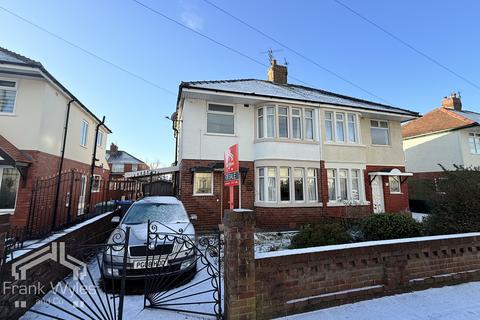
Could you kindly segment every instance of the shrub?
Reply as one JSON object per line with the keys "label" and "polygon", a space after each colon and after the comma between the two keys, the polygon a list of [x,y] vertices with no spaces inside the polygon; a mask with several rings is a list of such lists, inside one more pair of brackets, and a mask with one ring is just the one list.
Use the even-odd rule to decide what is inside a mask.
{"label": "shrub", "polygon": [[290,248],[292,249],[310,247],[318,246],[339,244],[348,243],[352,241],[352,237],[348,234],[345,228],[341,225],[337,223],[318,223],[314,224],[310,224],[303,227],[298,234],[297,234],[292,238]]}
{"label": "shrub", "polygon": [[422,232],[421,224],[409,216],[402,214],[374,214],[364,220],[362,227],[363,231],[364,240],[368,241],[373,240],[381,240],[414,237],[420,236]]}
{"label": "shrub", "polygon": [[442,179],[437,179],[436,188],[436,196],[433,202],[433,207],[430,215],[424,220],[424,224],[426,232],[431,235],[459,233],[480,231],[480,168],[465,168],[457,165],[456,170],[450,171],[444,170]]}

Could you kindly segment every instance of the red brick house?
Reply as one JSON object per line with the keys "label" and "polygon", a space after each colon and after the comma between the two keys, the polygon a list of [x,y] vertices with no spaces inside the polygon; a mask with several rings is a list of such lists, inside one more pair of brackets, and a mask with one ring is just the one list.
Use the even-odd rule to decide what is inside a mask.
{"label": "red brick house", "polygon": [[[408,171],[414,173],[413,180],[425,180],[434,181],[442,176],[442,166],[446,169],[452,169],[456,166],[471,167],[480,167],[480,113],[463,109],[461,99],[455,92],[444,98],[441,106],[427,113],[422,117],[409,122],[402,127],[403,142],[406,159],[406,167]],[[417,191],[412,200],[425,200]]]}
{"label": "red brick house", "polygon": [[402,145],[401,122],[415,119],[419,114],[412,111],[303,86],[287,83],[287,68],[273,61],[268,73],[268,81],[253,79],[187,82],[182,82],[179,88],[177,110],[174,119],[177,142],[176,156],[179,173],[177,179],[178,195],[189,212],[198,216],[196,223],[198,228],[214,228],[221,222],[224,208],[228,208],[229,190],[223,187],[223,153],[229,146],[238,143],[240,160],[241,186],[236,188],[236,206],[255,209],[258,228],[279,229],[295,228],[302,224],[316,220],[323,216],[341,217],[366,215],[375,212],[392,212],[408,210],[408,193],[405,181],[407,176]]}
{"label": "red brick house", "polygon": [[[111,132],[109,128],[46,70],[42,64],[0,47],[0,214],[10,216],[10,222],[13,226],[22,227],[27,223],[33,186],[37,179],[51,177],[75,169],[81,177],[82,182],[79,199],[75,200],[80,209],[84,207],[86,190],[88,183],[86,177],[90,174],[93,162],[95,182],[108,178],[109,169],[105,157],[105,151],[107,136]],[[92,160],[94,153],[96,160]]]}
{"label": "red brick house", "polygon": [[119,150],[117,144],[111,143],[110,149],[106,152],[107,160],[110,170],[110,178],[113,180],[119,179],[123,179],[126,173],[147,170],[149,169],[149,166],[144,162],[125,151]]}

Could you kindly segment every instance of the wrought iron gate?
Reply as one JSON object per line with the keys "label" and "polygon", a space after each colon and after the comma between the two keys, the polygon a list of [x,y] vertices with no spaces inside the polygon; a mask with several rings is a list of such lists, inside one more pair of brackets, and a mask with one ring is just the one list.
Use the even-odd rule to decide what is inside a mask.
{"label": "wrought iron gate", "polygon": [[223,319],[222,277],[222,266],[223,254],[221,232],[196,238],[195,235],[185,233],[183,229],[175,230],[159,222],[149,222],[148,226],[146,246],[136,249],[146,254],[145,269],[145,290],[144,307],[170,311],[212,316],[218,319]]}
{"label": "wrought iron gate", "polygon": [[[63,256],[63,260],[81,266],[73,277],[63,279],[50,289],[53,289],[39,300],[34,307],[27,312],[39,315],[43,318],[56,319],[122,320],[126,283],[127,248],[128,248],[130,230],[118,228],[112,231],[107,243],[81,245],[77,251],[82,257]],[[61,251],[59,268],[63,268],[67,265],[62,261]]]}

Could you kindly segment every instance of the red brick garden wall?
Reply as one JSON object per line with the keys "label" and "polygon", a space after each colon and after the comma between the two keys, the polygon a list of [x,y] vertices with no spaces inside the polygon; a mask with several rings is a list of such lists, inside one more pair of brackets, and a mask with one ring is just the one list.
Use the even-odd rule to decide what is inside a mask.
{"label": "red brick garden wall", "polygon": [[335,246],[285,251],[285,256],[279,252],[258,254],[255,261],[256,295],[256,311],[257,319],[268,319],[356,301],[390,294],[443,285],[480,279],[480,233],[472,234],[418,238],[410,241],[403,240],[391,241],[383,244],[376,242],[353,244],[341,249]]}

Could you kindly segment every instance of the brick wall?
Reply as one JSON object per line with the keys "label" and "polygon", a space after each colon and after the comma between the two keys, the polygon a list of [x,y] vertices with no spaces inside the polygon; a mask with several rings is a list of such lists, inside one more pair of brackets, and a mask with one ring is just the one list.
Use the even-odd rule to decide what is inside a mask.
{"label": "brick wall", "polygon": [[[16,280],[12,277],[11,272],[12,264],[19,260],[34,254],[49,245],[47,242],[45,245],[37,248],[25,254],[2,265],[0,272],[0,278],[2,283],[9,283],[10,287],[17,286],[38,286],[38,282],[46,288],[50,288],[71,273],[72,271],[52,261],[46,261],[32,268],[27,271],[27,280]],[[80,260],[84,249],[78,245],[91,244],[100,244],[104,243],[108,236],[110,231],[114,226],[110,220],[114,214],[109,214],[62,236],[55,240],[57,242],[65,242],[66,253],[75,257]],[[17,319],[29,309],[41,297],[34,294],[22,294],[10,291],[4,292],[2,285],[0,297],[0,319]],[[26,301],[26,308],[14,308],[14,301]]]}
{"label": "brick wall", "polygon": [[[60,157],[43,152],[28,150],[23,150],[31,156],[34,160],[33,164],[28,168],[28,174],[25,186],[23,186],[21,182],[18,189],[15,213],[11,216],[10,220],[13,227],[24,227],[27,222],[32,192],[35,181],[39,178],[53,177],[58,173]],[[90,166],[91,165],[69,159],[64,159],[63,170],[65,172],[74,169],[80,172],[90,173]],[[96,167],[94,173],[102,176],[102,180],[108,180],[109,171],[102,168]]]}
{"label": "brick wall", "polygon": [[397,242],[389,241],[384,244],[375,242],[347,245],[347,248],[339,249],[324,247],[286,251],[288,255],[277,253],[258,254],[255,261],[256,293],[256,319],[265,319],[303,312],[385,295],[480,279],[480,233],[472,234],[418,238],[412,241]]}

